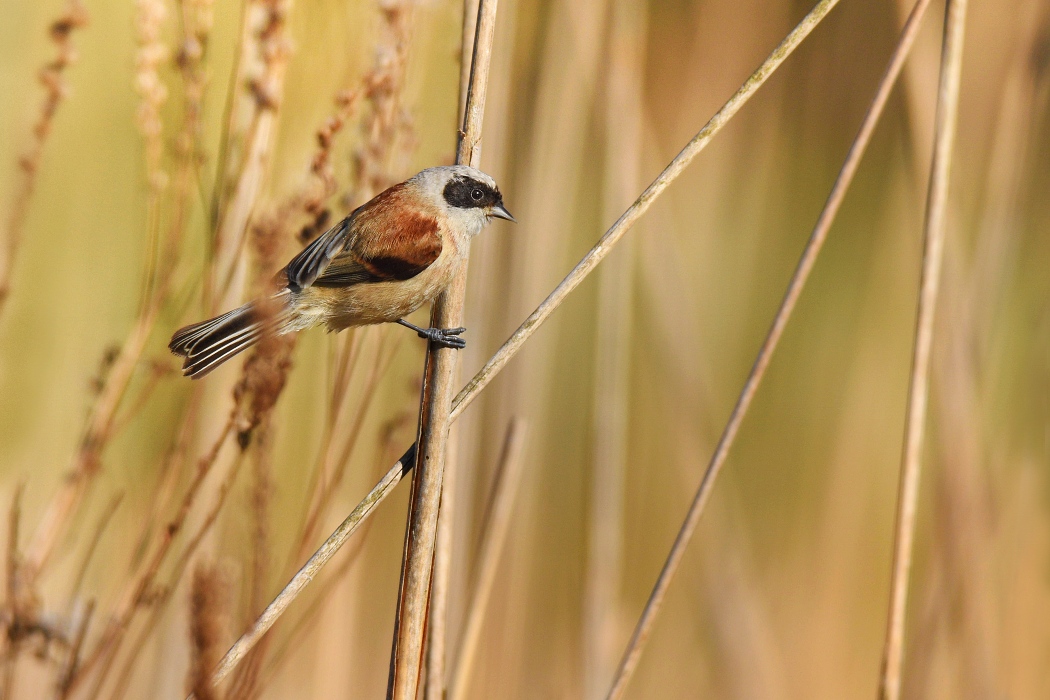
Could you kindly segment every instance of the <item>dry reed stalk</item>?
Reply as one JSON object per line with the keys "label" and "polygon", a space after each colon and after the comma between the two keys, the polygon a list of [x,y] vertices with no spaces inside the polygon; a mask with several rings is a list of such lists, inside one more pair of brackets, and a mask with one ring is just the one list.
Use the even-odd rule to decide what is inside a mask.
{"label": "dry reed stalk", "polygon": [[[752,96],[834,6],[838,0],[822,0],[756,71],[605,233],[598,242],[453,399],[449,419],[454,422],[470,404],[520,350],[529,338],[611,250],[630,228]],[[215,683],[220,682],[285,611],[339,549],[374,511],[413,467],[417,445],[413,444],[372,489],[295,575],[261,615],[227,652],[215,673]]]}
{"label": "dry reed stalk", "polygon": [[476,32],[479,4],[480,0],[463,0],[460,51],[460,66],[457,120],[457,124],[463,124],[467,105],[467,101],[470,85],[470,79]]}
{"label": "dry reed stalk", "polygon": [[75,633],[64,663],[57,675],[57,680],[53,696],[55,700],[63,700],[68,696],[68,692],[71,681],[79,662],[80,655],[90,623],[96,608],[96,602],[93,598],[87,603]]}
{"label": "dry reed stalk", "polygon": [[[334,431],[328,433],[328,438],[323,443],[323,459],[320,472],[322,478],[313,491],[314,499],[308,512],[303,529],[294,552],[294,561],[301,561],[308,552],[316,534],[316,529],[327,515],[331,502],[343,480],[352,455],[357,444],[366,418],[376,396],[379,383],[392,363],[394,353],[388,346],[390,334],[381,334],[379,338],[372,362],[362,390],[354,397],[358,403],[345,431],[346,436],[337,456],[331,453],[336,445],[333,439]],[[342,395],[339,400],[339,407],[343,405],[351,377],[347,374],[344,381]],[[343,414],[340,409],[333,415],[338,418]]]}
{"label": "dry reed stalk", "polygon": [[226,653],[213,674],[213,684],[219,684],[273,625],[298,596],[314,579],[340,548],[386,497],[412,467],[415,459],[414,444],[383,477],[364,499],[302,567],[250,627]]}
{"label": "dry reed stalk", "polygon": [[[984,462],[994,448],[982,430],[982,409],[991,400],[982,368],[995,365],[986,342],[1021,244],[1019,223],[1015,220],[1021,185],[1030,166],[1030,121],[1035,95],[1030,78],[1031,58],[1038,34],[1037,2],[1023,4],[1022,29],[1009,62],[996,121],[985,185],[986,200],[979,221],[974,250],[966,257],[958,237],[945,249],[943,308],[937,330],[944,339],[933,352],[934,400],[941,429],[937,433],[942,465],[935,477],[933,566],[940,571],[923,584],[928,591],[914,649],[939,651],[920,637],[946,631],[944,652],[965,660],[959,673],[957,694],[964,691],[974,697],[987,697],[1008,684],[1000,662],[1003,641],[997,622],[1005,617],[993,588],[1000,566],[996,559],[995,483]],[[901,694],[915,696],[910,689],[933,682],[935,653],[918,654]]]}
{"label": "dry reed stalk", "polygon": [[[429,602],[437,524],[455,378],[458,356],[455,350],[431,345],[427,351],[424,368],[415,471],[395,623],[390,675],[387,694],[395,700],[414,700],[420,680],[426,621]],[[497,8],[497,0],[480,0],[464,119],[457,150],[456,163],[480,166],[482,127]],[[451,283],[434,302],[431,317],[432,327],[447,328],[459,326],[462,320],[467,271],[465,262]]]}
{"label": "dry reed stalk", "polygon": [[[447,694],[447,648],[449,639],[448,620],[448,608],[453,550],[453,527],[456,515],[459,462],[459,435],[455,427],[450,427],[446,451],[446,463],[442,478],[440,506],[436,528],[430,597],[427,613],[425,649],[426,661],[422,674],[424,679],[423,700],[444,700]],[[458,366],[455,373],[455,382],[459,377]]]}
{"label": "dry reed stalk", "polygon": [[391,0],[380,3],[381,21],[381,39],[377,42],[373,68],[363,77],[364,94],[369,106],[360,126],[365,140],[352,154],[352,186],[342,197],[343,203],[348,209],[360,205],[399,180],[407,165],[407,156],[413,144],[411,121],[403,105],[408,54],[413,18],[413,2],[409,0]]}
{"label": "dry reed stalk", "polygon": [[[891,91],[914,40],[930,0],[918,0],[906,24],[874,97],[809,239],[754,364],[725,427],[666,561],[625,651],[608,695],[609,699],[622,697],[630,677],[638,662],[670,583],[679,565],[735,438],[824,243]],[[818,5],[795,31],[804,27],[822,7]]]}
{"label": "dry reed stalk", "polygon": [[[500,437],[505,426],[486,411],[479,411],[463,420],[456,422],[450,432],[450,441],[455,453],[446,463],[435,567],[435,590],[432,594],[428,654],[444,655],[446,665],[452,662],[443,648],[454,651],[454,645],[462,626],[469,572],[476,542],[473,536],[478,484],[492,476],[481,473],[481,465],[493,464],[499,446],[486,437]],[[461,354],[460,367],[479,367],[505,335],[507,268],[512,237],[497,234],[476,237],[472,242],[464,326],[470,329],[471,340]],[[496,40],[501,50],[493,55],[486,101],[485,139],[485,171],[510,190],[517,190],[510,178],[511,125],[518,111],[513,105],[518,83],[515,79],[515,48],[519,25],[518,19],[519,3],[505,0],[501,7]],[[461,66],[469,66],[472,50],[476,2],[464,7],[464,19],[470,14],[469,35],[465,36]],[[467,73],[462,88],[458,123],[462,123],[463,110],[465,106]],[[448,673],[439,675],[447,680]],[[440,634],[444,641],[436,641]]]}
{"label": "dry reed stalk", "polygon": [[[112,685],[111,700],[118,700],[125,695],[136,663],[145,646],[146,642],[156,628],[193,557],[216,522],[244,462],[244,453],[240,452],[228,467],[213,502],[196,531],[191,537],[171,568],[172,572],[167,583],[156,583],[162,561],[154,557],[146,574],[150,576],[148,587],[144,589],[138,604],[150,608],[150,612]],[[129,615],[102,661],[92,696],[98,696],[108,677],[112,666],[115,662],[133,618]],[[181,516],[183,524],[188,511]]]}
{"label": "dry reed stalk", "polygon": [[92,531],[92,535],[89,541],[81,562],[73,579],[73,583],[69,596],[70,605],[74,605],[77,601],[88,569],[93,559],[98,546],[107,528],[123,499],[124,493],[120,492],[114,495],[104,509]]}
{"label": "dry reed stalk", "polygon": [[[455,525],[459,483],[457,475],[460,470],[458,430],[450,429],[446,451],[446,463],[442,478],[440,508],[438,517],[427,626],[426,657],[424,700],[443,700],[446,694],[446,648],[448,640],[448,604],[453,554],[453,532]],[[480,0],[463,0],[463,10],[460,52],[460,74],[457,116],[457,124],[464,124],[471,81]],[[459,369],[457,364],[453,381],[459,381]],[[461,134],[457,133],[457,146]],[[464,306],[466,278],[464,283]]]}
{"label": "dry reed stalk", "polygon": [[247,126],[243,135],[242,154],[222,187],[222,193],[229,192],[229,197],[217,202],[216,227],[212,253],[213,263],[206,290],[207,306],[212,313],[222,306],[233,306],[236,289],[246,271],[241,253],[247,238],[250,221],[255,210],[258,196],[269,170],[270,157],[280,104],[283,96],[284,80],[291,49],[287,20],[292,8],[292,0],[254,0],[245,7],[245,28],[248,33],[234,78],[247,78],[247,90],[241,94],[239,85],[235,85],[237,92],[247,103]]}
{"label": "dry reed stalk", "polygon": [[462,637],[459,643],[448,685],[448,699],[457,700],[465,698],[474,663],[477,657],[477,646],[493,588],[500,558],[507,540],[515,501],[522,478],[524,462],[523,457],[527,427],[524,419],[514,419],[507,429],[493,487],[493,492],[481,530],[483,534],[478,557],[477,572],[467,609],[467,616]]}
{"label": "dry reed stalk", "polygon": [[56,48],[56,57],[41,69],[38,78],[45,90],[45,97],[34,125],[30,144],[19,161],[20,176],[11,205],[11,210],[6,220],[0,245],[0,315],[10,294],[11,280],[40,166],[44,147],[52,129],[55,115],[68,90],[64,72],[76,59],[76,52],[72,42],[72,32],[87,25],[89,16],[81,0],[69,0],[65,10],[49,27],[49,35]]}
{"label": "dry reed stalk", "polygon": [[71,680],[69,692],[74,692],[96,666],[100,666],[96,690],[105,679],[105,671],[113,661],[133,616],[143,601],[147,600],[159,570],[181,529],[197,495],[234,426],[234,418],[232,414],[209,450],[198,460],[196,473],[176,513],[160,534],[160,538],[146,564],[144,569],[126,584],[109,616],[109,620],[99,639]]}
{"label": "dry reed stalk", "polygon": [[951,162],[957,122],[967,0],[949,0],[946,8],[940,79],[935,120],[934,142],[924,230],[924,245],[914,349],[908,399],[897,513],[889,609],[879,693],[884,700],[899,700],[907,593],[911,565],[928,395],[930,357],[944,246]]}
{"label": "dry reed stalk", "polygon": [[203,99],[208,82],[206,67],[207,50],[213,22],[213,0],[177,0],[180,15],[181,39],[174,59],[182,77],[183,95],[183,111],[181,128],[175,140],[175,160],[172,197],[168,239],[159,264],[163,285],[167,284],[173,274],[181,242],[185,233],[189,209],[203,159],[202,130]]}
{"label": "dry reed stalk", "polygon": [[[252,539],[249,590],[248,622],[264,608],[267,601],[267,584],[270,572],[270,504],[273,487],[272,450],[272,421],[269,415],[255,435],[253,449],[251,455],[253,464],[251,494]],[[230,699],[239,698],[250,699],[259,692],[260,673],[267,653],[267,642],[273,639],[271,635],[255,648],[247,663],[242,665],[227,694]],[[205,675],[220,658],[217,653],[212,659],[212,664],[206,667]]]}
{"label": "dry reed stalk", "polygon": [[[583,602],[583,698],[600,698],[615,667],[618,633],[622,618],[621,600],[625,482],[626,478],[631,334],[635,258],[630,239],[613,254],[599,272],[594,375],[594,434],[592,445],[589,521]],[[639,187],[643,135],[644,69],[648,10],[640,0],[613,0],[611,10],[605,83],[603,208],[610,218],[623,209]]]}
{"label": "dry reed stalk", "polygon": [[149,304],[157,283],[158,253],[160,233],[161,200],[169,179],[162,162],[164,153],[162,109],[169,93],[159,75],[160,66],[168,59],[168,48],[161,38],[167,10],[163,0],[137,0],[134,20],[138,49],[135,60],[134,86],[141,99],[135,114],[135,122],[143,137],[147,184],[146,225],[148,243],[145,254],[142,302],[144,307]]}
{"label": "dry reed stalk", "polygon": [[191,591],[190,618],[191,661],[188,679],[189,691],[200,700],[217,700],[220,696],[211,685],[209,675],[219,657],[224,629],[224,618],[227,610],[228,584],[222,572],[216,567],[198,565],[194,572]]}
{"label": "dry reed stalk", "polygon": [[[292,624],[270,656],[265,668],[262,683],[263,687],[268,687],[271,680],[289,657],[291,651],[300,645],[299,639],[310,631],[319,619],[321,611],[325,609],[328,598],[337,585],[341,583],[357,559],[362,550],[374,521],[369,520],[364,526],[360,537],[356,538],[350,551],[346,553],[342,562],[322,582],[315,586],[316,595],[298,619]],[[400,427],[407,426],[413,418],[413,413],[406,412],[387,422],[382,432],[382,447],[378,464],[383,465],[393,458],[394,433]]]}
{"label": "dry reed stalk", "polygon": [[0,697],[7,699],[12,697],[14,685],[20,637],[24,634],[25,616],[22,587],[19,580],[21,564],[18,550],[19,530],[21,518],[21,503],[24,492],[24,482],[16,485],[8,515],[8,528],[5,561],[5,589],[4,613],[7,618],[2,653],[2,670],[0,670]]}

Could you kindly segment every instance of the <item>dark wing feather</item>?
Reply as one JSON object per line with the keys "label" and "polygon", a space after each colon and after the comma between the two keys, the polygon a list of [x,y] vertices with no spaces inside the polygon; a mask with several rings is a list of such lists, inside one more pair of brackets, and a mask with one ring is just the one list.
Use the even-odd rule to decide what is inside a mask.
{"label": "dark wing feather", "polygon": [[334,260],[326,269],[323,274],[314,281],[313,286],[318,287],[346,287],[363,283],[370,283],[386,281],[388,279],[370,271],[355,258],[352,253],[343,253]]}
{"label": "dark wing feather", "polygon": [[312,285],[318,277],[322,275],[329,265],[346,246],[353,219],[359,210],[354,212],[312,242],[290,261],[285,270],[289,287],[295,292]]}

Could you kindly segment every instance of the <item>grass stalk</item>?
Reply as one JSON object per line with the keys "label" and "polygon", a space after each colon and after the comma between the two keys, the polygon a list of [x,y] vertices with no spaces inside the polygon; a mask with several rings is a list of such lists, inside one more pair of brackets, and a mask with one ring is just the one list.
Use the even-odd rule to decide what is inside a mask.
{"label": "grass stalk", "polygon": [[[596,328],[593,411],[594,416],[583,611],[583,696],[588,700],[600,698],[615,667],[620,625],[625,492],[629,406],[630,360],[635,255],[629,239],[613,254],[600,271]],[[644,83],[647,7],[637,0],[614,0],[611,6],[604,105],[605,157],[603,184],[603,208],[614,217],[638,190],[643,139]]]}
{"label": "grass stalk", "polygon": [[[667,591],[690,541],[733,443],[811,272],[858,167],[916,35],[922,18],[929,4],[929,0],[918,0],[906,23],[884,75],[808,241],[779,308],[721,436],[674,543],[623,655],[607,697],[613,699],[622,697],[631,676],[637,665]],[[812,16],[812,12],[795,31],[804,26]]]}
{"label": "grass stalk", "polygon": [[509,532],[514,503],[520,486],[524,463],[523,455],[528,425],[523,419],[515,418],[508,427],[500,456],[491,500],[481,530],[483,534],[479,551],[476,578],[467,608],[467,617],[448,686],[448,699],[459,700],[465,697],[477,653],[478,642],[495,581],[498,566]]}
{"label": "grass stalk", "polygon": [[88,22],[88,13],[81,0],[69,0],[65,11],[49,26],[49,34],[56,47],[56,57],[42,68],[38,79],[45,89],[45,96],[33,129],[33,137],[25,153],[19,160],[21,175],[16,188],[11,211],[5,223],[0,249],[0,315],[4,309],[10,293],[11,279],[23,236],[24,229],[42,158],[44,147],[53,127],[55,114],[69,90],[64,77],[66,71],[76,58],[76,51],[71,39],[74,30],[84,27]]}
{"label": "grass stalk", "polygon": [[[419,682],[430,591],[443,472],[446,454],[458,353],[452,349],[430,346],[425,361],[414,482],[402,569],[402,579],[397,608],[388,695],[395,700],[414,700]],[[456,162],[476,167],[480,164],[482,128],[498,2],[494,0],[480,0],[463,125],[458,144]],[[431,326],[445,328],[459,326],[462,320],[467,274],[465,262],[450,285],[435,301],[431,316]]]}
{"label": "grass stalk", "polygon": [[392,491],[394,486],[410,471],[415,459],[415,445],[413,445],[383,477],[365,498],[311,557],[260,615],[253,624],[226,653],[213,674],[213,684],[218,684],[229,674],[272,626],[297,597],[313,580],[359,526]]}
{"label": "grass stalk", "polygon": [[934,142],[924,225],[924,245],[911,373],[910,378],[896,520],[890,599],[879,694],[883,700],[897,700],[900,696],[905,620],[909,578],[912,560],[929,388],[929,374],[935,316],[943,257],[951,164],[957,124],[967,0],[949,0],[946,8],[939,84],[934,129]]}
{"label": "grass stalk", "polygon": [[[459,430],[450,430],[446,452],[446,463],[442,477],[440,507],[437,527],[427,627],[425,700],[443,700],[446,693],[446,652],[448,637],[448,602],[453,560],[453,542],[460,486],[457,476],[462,464],[458,452],[460,436]],[[463,0],[460,54],[460,72],[457,123],[464,124],[471,85],[476,33],[478,26],[480,0]],[[458,365],[453,380],[459,381]],[[457,148],[461,136],[457,133]],[[459,307],[465,306],[465,296]],[[464,273],[463,282],[465,291],[466,277]]]}

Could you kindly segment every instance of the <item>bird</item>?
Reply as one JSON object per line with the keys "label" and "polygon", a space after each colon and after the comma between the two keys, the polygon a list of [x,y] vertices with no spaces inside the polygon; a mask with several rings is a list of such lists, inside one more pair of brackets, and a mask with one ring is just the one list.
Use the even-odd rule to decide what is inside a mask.
{"label": "bird", "polygon": [[493,178],[471,166],[456,165],[427,168],[403,182],[392,186],[359,207],[304,248],[273,278],[275,292],[211,319],[183,327],[174,333],[168,349],[184,359],[182,374],[196,380],[256,343],[267,334],[288,334],[323,324],[331,332],[364,325],[393,322],[411,329],[434,345],[457,349],[465,347],[464,328],[419,328],[403,318],[437,297],[448,286],[468,256],[469,241],[495,218],[517,222],[504,205],[502,195]]}

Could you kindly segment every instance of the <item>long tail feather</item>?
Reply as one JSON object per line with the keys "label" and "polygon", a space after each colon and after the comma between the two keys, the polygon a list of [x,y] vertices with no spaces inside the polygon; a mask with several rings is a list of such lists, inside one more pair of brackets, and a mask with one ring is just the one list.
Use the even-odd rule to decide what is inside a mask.
{"label": "long tail feather", "polygon": [[280,325],[278,319],[267,319],[260,311],[256,303],[250,303],[215,318],[182,328],[173,335],[169,347],[173,353],[184,357],[183,374],[194,379],[202,377],[229,359],[258,342],[265,331]]}

